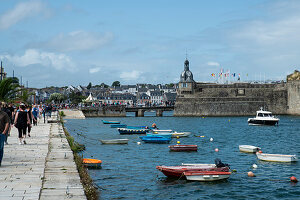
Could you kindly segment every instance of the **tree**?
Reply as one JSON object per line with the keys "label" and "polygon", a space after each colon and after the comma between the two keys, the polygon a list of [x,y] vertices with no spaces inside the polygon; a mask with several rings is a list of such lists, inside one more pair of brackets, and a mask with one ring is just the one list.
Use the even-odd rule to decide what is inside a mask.
{"label": "tree", "polygon": [[91,89],[92,85],[92,83],[90,82],[87,87],[88,90]]}
{"label": "tree", "polygon": [[167,87],[169,87],[173,88],[174,87],[174,83],[169,83],[171,84],[166,84]]}
{"label": "tree", "polygon": [[0,82],[0,100],[2,101],[6,101],[11,100],[15,97],[17,92],[21,90],[18,89],[19,85],[20,84],[16,83],[17,79],[10,78],[6,78],[1,81]]}
{"label": "tree", "polygon": [[50,101],[54,101],[56,103],[60,103],[66,99],[64,95],[59,93],[55,93],[51,94],[49,99]]}
{"label": "tree", "polygon": [[78,92],[78,93],[73,92],[69,94],[69,98],[72,103],[77,104],[81,102],[83,102],[81,101],[87,97],[80,95],[82,94]]}
{"label": "tree", "polygon": [[101,82],[100,87],[104,88],[108,88],[110,86],[106,85],[108,84],[102,83]]}
{"label": "tree", "polygon": [[119,81],[115,81],[112,83],[112,87],[119,87],[120,86],[120,82]]}
{"label": "tree", "polygon": [[23,102],[27,104],[30,102],[28,101],[30,96],[34,95],[34,93],[32,92],[30,92],[26,89],[21,89],[21,93],[18,94],[17,98],[18,98]]}

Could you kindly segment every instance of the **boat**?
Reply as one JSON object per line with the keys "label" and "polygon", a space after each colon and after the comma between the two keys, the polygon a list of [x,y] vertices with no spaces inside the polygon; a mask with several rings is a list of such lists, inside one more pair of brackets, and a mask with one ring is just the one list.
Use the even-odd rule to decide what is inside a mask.
{"label": "boat", "polygon": [[120,124],[120,121],[110,121],[102,120],[103,124]]}
{"label": "boat", "polygon": [[145,134],[150,130],[146,129],[134,129],[122,128],[118,128],[119,133],[122,134]]}
{"label": "boat", "polygon": [[171,137],[155,136],[140,136],[140,138],[143,142],[148,143],[169,143],[172,139]]}
{"label": "boat", "polygon": [[110,127],[113,128],[127,128],[127,125],[125,124],[111,124]]}
{"label": "boat", "polygon": [[269,154],[257,152],[256,154],[258,159],[263,161],[280,162],[294,162],[298,161],[298,159],[296,155],[291,155],[275,154]]}
{"label": "boat", "polygon": [[170,151],[196,151],[198,150],[197,145],[180,145],[176,144],[178,145],[173,145],[169,146]]}
{"label": "boat", "polygon": [[154,134],[163,133],[170,133],[174,131],[172,130],[164,130],[156,129],[152,129],[152,131]]}
{"label": "boat", "polygon": [[172,134],[171,133],[161,134],[153,134],[147,133],[146,137],[147,136],[155,136],[153,137],[158,136],[160,136],[168,138],[171,138],[172,136]]}
{"label": "boat", "polygon": [[239,150],[242,152],[251,153],[255,153],[261,150],[261,148],[259,147],[254,146],[250,145],[239,145]]}
{"label": "boat", "polygon": [[192,133],[190,132],[178,132],[174,131],[176,132],[169,130],[164,130],[160,131],[156,132],[158,131],[152,131],[154,135],[161,135],[159,136],[166,135],[171,135],[171,137],[186,137],[190,135]]}
{"label": "boat", "polygon": [[162,172],[165,176],[170,177],[182,177],[185,175],[182,173],[186,172],[191,171],[222,171],[227,172],[229,171],[229,167],[221,167],[217,168],[216,165],[212,164],[203,164],[199,165],[190,165],[172,166],[156,166],[156,170],[157,169]]}
{"label": "boat", "polygon": [[125,128],[132,129],[149,129],[148,126],[128,126]]}
{"label": "boat", "polygon": [[176,132],[172,132],[172,137],[187,137],[192,133],[190,132],[178,132],[174,131]]}
{"label": "boat", "polygon": [[187,180],[196,181],[217,181],[221,180],[228,179],[231,173],[232,172],[216,171],[185,171],[183,173]]}
{"label": "boat", "polygon": [[100,160],[87,158],[83,158],[83,164],[85,167],[92,168],[101,168],[101,165],[102,161]]}
{"label": "boat", "polygon": [[254,118],[249,118],[248,120],[248,124],[251,125],[275,125],[279,123],[279,118],[274,117],[271,112],[267,111],[265,111],[261,108],[262,109],[256,112],[256,117]]}
{"label": "boat", "polygon": [[129,139],[113,139],[109,140],[101,140],[99,141],[103,144],[128,144]]}

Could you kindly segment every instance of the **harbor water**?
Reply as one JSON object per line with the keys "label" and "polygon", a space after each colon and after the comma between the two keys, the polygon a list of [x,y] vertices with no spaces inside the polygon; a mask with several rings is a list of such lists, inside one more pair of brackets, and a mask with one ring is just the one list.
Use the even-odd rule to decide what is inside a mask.
{"label": "harbor water", "polygon": [[[138,117],[129,116],[121,118],[104,118],[68,119],[64,125],[76,141],[86,146],[86,150],[82,153],[84,158],[93,158],[102,160],[102,169],[89,170],[90,175],[99,189],[101,199],[300,199],[300,183],[291,183],[289,177],[294,176],[300,180],[300,163],[283,163],[259,161],[255,154],[241,153],[238,146],[247,144],[260,147],[264,153],[293,154],[300,156],[300,117],[294,116],[280,116],[279,126],[248,126],[246,117],[172,117],[172,115],[161,117],[155,117],[153,113],[149,113],[146,117]],[[216,182],[195,182],[182,179],[172,179],[168,178],[155,168],[159,165],[179,165],[183,163],[214,163],[215,158],[220,158],[223,163],[229,164],[232,170],[236,170],[228,180]],[[189,131],[193,133],[187,138],[173,138],[170,144],[145,144],[139,139],[139,135],[120,135],[117,130],[101,122],[102,119],[107,120],[119,120],[122,124],[133,125],[150,125],[155,122],[160,129],[171,129],[177,131]],[[199,146],[197,152],[170,152],[168,146],[177,143],[178,140],[182,144],[195,144]],[[121,138],[129,138],[129,143],[125,145],[102,145],[99,139],[118,139]],[[256,177],[248,177],[246,172],[253,171]],[[256,169],[251,168],[253,164],[258,165]],[[212,143],[209,138],[213,138]],[[136,144],[141,141],[141,145]],[[215,152],[216,147],[219,151]]]}

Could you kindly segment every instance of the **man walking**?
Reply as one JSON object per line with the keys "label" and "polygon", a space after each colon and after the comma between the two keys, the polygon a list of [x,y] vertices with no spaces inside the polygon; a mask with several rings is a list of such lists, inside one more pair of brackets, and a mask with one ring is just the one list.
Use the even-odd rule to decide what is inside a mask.
{"label": "man walking", "polygon": [[9,128],[10,119],[9,116],[5,112],[1,110],[2,106],[2,103],[0,103],[0,166],[1,166],[4,150],[4,143],[6,138],[5,134],[8,132]]}

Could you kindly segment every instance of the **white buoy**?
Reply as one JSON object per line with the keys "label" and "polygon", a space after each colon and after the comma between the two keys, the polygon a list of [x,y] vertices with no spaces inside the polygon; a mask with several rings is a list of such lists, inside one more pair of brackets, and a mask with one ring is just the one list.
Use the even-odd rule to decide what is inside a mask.
{"label": "white buoy", "polygon": [[211,143],[213,140],[213,138],[210,138]]}
{"label": "white buoy", "polygon": [[141,142],[137,142],[137,145],[141,145]]}
{"label": "white buoy", "polygon": [[258,166],[255,164],[253,164],[252,167],[256,169]]}

